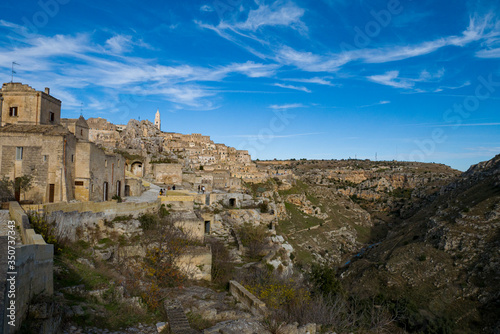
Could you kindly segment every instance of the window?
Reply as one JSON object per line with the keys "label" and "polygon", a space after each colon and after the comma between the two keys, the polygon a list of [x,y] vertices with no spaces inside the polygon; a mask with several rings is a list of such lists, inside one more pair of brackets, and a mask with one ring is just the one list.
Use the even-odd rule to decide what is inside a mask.
{"label": "window", "polygon": [[16,160],[22,160],[23,158],[23,147],[17,147],[16,150]]}
{"label": "window", "polygon": [[72,153],[71,158],[71,162],[74,162],[74,156]]}
{"label": "window", "polygon": [[80,132],[81,136],[83,136],[83,130],[82,128]]}
{"label": "window", "polygon": [[43,155],[43,162],[47,162],[48,160],[48,155]]}
{"label": "window", "polygon": [[84,182],[82,181],[75,181],[75,186],[84,186]]}
{"label": "window", "polygon": [[10,107],[9,112],[9,116],[14,117],[18,116],[18,107]]}
{"label": "window", "polygon": [[55,114],[53,112],[49,112],[49,118],[50,122],[54,122],[55,118]]}
{"label": "window", "polygon": [[108,163],[106,159],[105,161],[105,167],[109,166],[108,165]]}

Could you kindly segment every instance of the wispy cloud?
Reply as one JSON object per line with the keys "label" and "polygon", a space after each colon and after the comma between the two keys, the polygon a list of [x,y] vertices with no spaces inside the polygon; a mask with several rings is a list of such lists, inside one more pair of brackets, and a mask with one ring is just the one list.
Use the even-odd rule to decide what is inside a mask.
{"label": "wispy cloud", "polygon": [[[421,71],[417,78],[406,78],[400,77],[400,72],[396,70],[386,72],[385,74],[368,76],[367,79],[373,82],[397,88],[409,89],[414,87],[416,82],[433,82],[440,81],[443,77],[445,72],[443,68],[434,73],[431,73],[426,70]],[[420,88],[415,90],[419,92],[424,92]]]}
{"label": "wispy cloud", "polygon": [[454,90],[469,86],[471,85],[471,82],[469,81],[467,81],[462,84],[457,86],[441,86],[435,90],[433,91],[436,92],[436,93],[439,92],[446,90]]}
{"label": "wispy cloud", "polygon": [[[272,77],[280,66],[276,64],[265,64],[248,61],[244,63],[231,63],[226,65],[202,67],[185,64],[167,65],[159,63],[156,60],[124,55],[134,47],[150,48],[150,46],[127,35],[113,35],[101,45],[93,41],[93,36],[89,34],[80,34],[75,36],[57,35],[53,37],[35,36],[24,40],[22,44],[15,48],[0,48],[0,67],[10,68],[12,58],[22,65],[18,73],[27,78],[33,77],[35,73],[45,76],[46,80],[52,82],[52,90],[60,92],[60,96],[65,98],[65,106],[75,107],[80,104],[67,89],[95,86],[117,90],[123,93],[144,93],[157,95],[168,101],[202,109],[211,109],[215,104],[207,99],[218,93],[210,87],[203,86],[203,82],[221,82],[230,75],[242,75],[252,78]],[[14,29],[20,29],[17,25],[1,20],[0,25]],[[100,105],[107,105],[105,100]],[[71,59],[71,65],[67,64]]]}
{"label": "wispy cloud", "polygon": [[255,31],[260,28],[266,26],[279,26],[290,27],[297,30],[304,31],[308,29],[300,19],[303,15],[305,11],[291,2],[285,3],[284,4],[280,1],[277,1],[269,6],[261,3],[257,9],[250,11],[246,21],[242,22],[237,22],[233,24],[223,22],[218,26],[221,28],[238,29]]}
{"label": "wispy cloud", "polygon": [[375,106],[382,105],[390,104],[391,102],[392,101],[382,100],[384,101],[380,101],[376,103],[365,105],[360,106],[359,108],[364,108],[371,107]]}
{"label": "wispy cloud", "polygon": [[[430,54],[442,48],[450,46],[460,47],[464,47],[474,42],[484,41],[490,44],[497,41],[500,35],[500,25],[492,13],[484,16],[476,15],[470,18],[469,26],[459,35],[448,36],[429,41],[425,41],[411,45],[398,45],[388,46],[381,48],[366,48],[347,50],[339,53],[319,54],[308,51],[302,51],[296,50],[289,46],[281,46],[274,50],[274,60],[285,65],[292,65],[307,72],[334,72],[339,70],[346,64],[357,61],[372,64],[386,63],[404,60]],[[500,54],[497,49],[479,51],[476,55],[480,57],[485,57],[495,58]],[[400,83],[395,85],[399,87]]]}
{"label": "wispy cloud", "polygon": [[284,79],[282,80],[288,81],[317,84],[321,85],[334,86],[340,86],[340,84],[335,84],[330,81],[333,77],[323,77],[325,78],[318,77],[315,77],[311,78],[294,78]]}
{"label": "wispy cloud", "polygon": [[404,88],[406,89],[411,88],[414,86],[414,82],[411,81],[406,79],[400,78],[399,77],[399,71],[389,71],[384,74],[380,75],[376,75],[368,76],[368,80],[384,85],[390,86],[396,88]]}
{"label": "wispy cloud", "polygon": [[440,125],[438,126],[447,127],[455,127],[459,126],[463,127],[463,126],[467,127],[488,126],[500,126],[500,123],[493,122],[491,123],[477,123],[459,124],[446,124]]}
{"label": "wispy cloud", "polygon": [[206,5],[202,5],[200,8],[201,11],[208,12],[213,12],[214,10],[214,8],[212,6],[208,5],[204,4]]}
{"label": "wispy cloud", "polygon": [[301,91],[308,93],[311,93],[311,90],[303,86],[299,86],[289,85],[279,83],[275,83],[274,86],[280,87],[283,88],[296,90]]}
{"label": "wispy cloud", "polygon": [[277,110],[287,109],[296,108],[301,108],[306,107],[306,106],[300,103],[295,103],[293,104],[274,105],[270,105],[269,108]]}
{"label": "wispy cloud", "polygon": [[500,48],[496,48],[492,49],[484,49],[477,52],[476,53],[476,57],[481,58],[500,58]]}

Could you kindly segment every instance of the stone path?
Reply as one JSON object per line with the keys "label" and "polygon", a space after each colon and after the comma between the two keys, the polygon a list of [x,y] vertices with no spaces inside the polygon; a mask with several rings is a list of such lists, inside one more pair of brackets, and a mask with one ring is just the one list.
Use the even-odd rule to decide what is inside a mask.
{"label": "stone path", "polygon": [[166,301],[164,305],[166,311],[170,329],[171,334],[197,334],[198,332],[191,328],[188,321],[186,316],[182,307],[178,301]]}
{"label": "stone path", "polygon": [[147,202],[153,202],[157,200],[159,195],[160,187],[156,185],[152,184],[150,184],[150,189],[146,191],[140,196],[136,196],[126,197],[125,201],[128,202],[142,203]]}

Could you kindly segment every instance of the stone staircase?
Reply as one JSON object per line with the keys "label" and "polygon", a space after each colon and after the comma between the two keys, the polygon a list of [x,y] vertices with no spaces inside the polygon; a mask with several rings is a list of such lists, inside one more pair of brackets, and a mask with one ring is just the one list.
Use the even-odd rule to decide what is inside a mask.
{"label": "stone staircase", "polygon": [[174,300],[172,301],[166,301],[164,304],[165,311],[166,311],[170,329],[170,333],[175,334],[198,334],[198,332],[190,327],[189,323],[183,309],[181,305],[178,301]]}

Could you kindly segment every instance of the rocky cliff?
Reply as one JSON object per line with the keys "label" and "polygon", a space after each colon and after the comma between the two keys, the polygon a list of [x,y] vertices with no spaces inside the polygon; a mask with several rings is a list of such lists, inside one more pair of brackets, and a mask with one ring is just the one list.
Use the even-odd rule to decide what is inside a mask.
{"label": "rocky cliff", "polygon": [[491,333],[500,330],[500,233],[500,155],[491,160],[475,165],[457,179],[440,189],[440,193],[414,214],[392,230],[384,241],[354,259],[341,274],[342,280],[348,289],[364,296],[371,296],[385,302],[392,301],[400,314],[400,320],[406,328],[413,330],[462,333]]}

